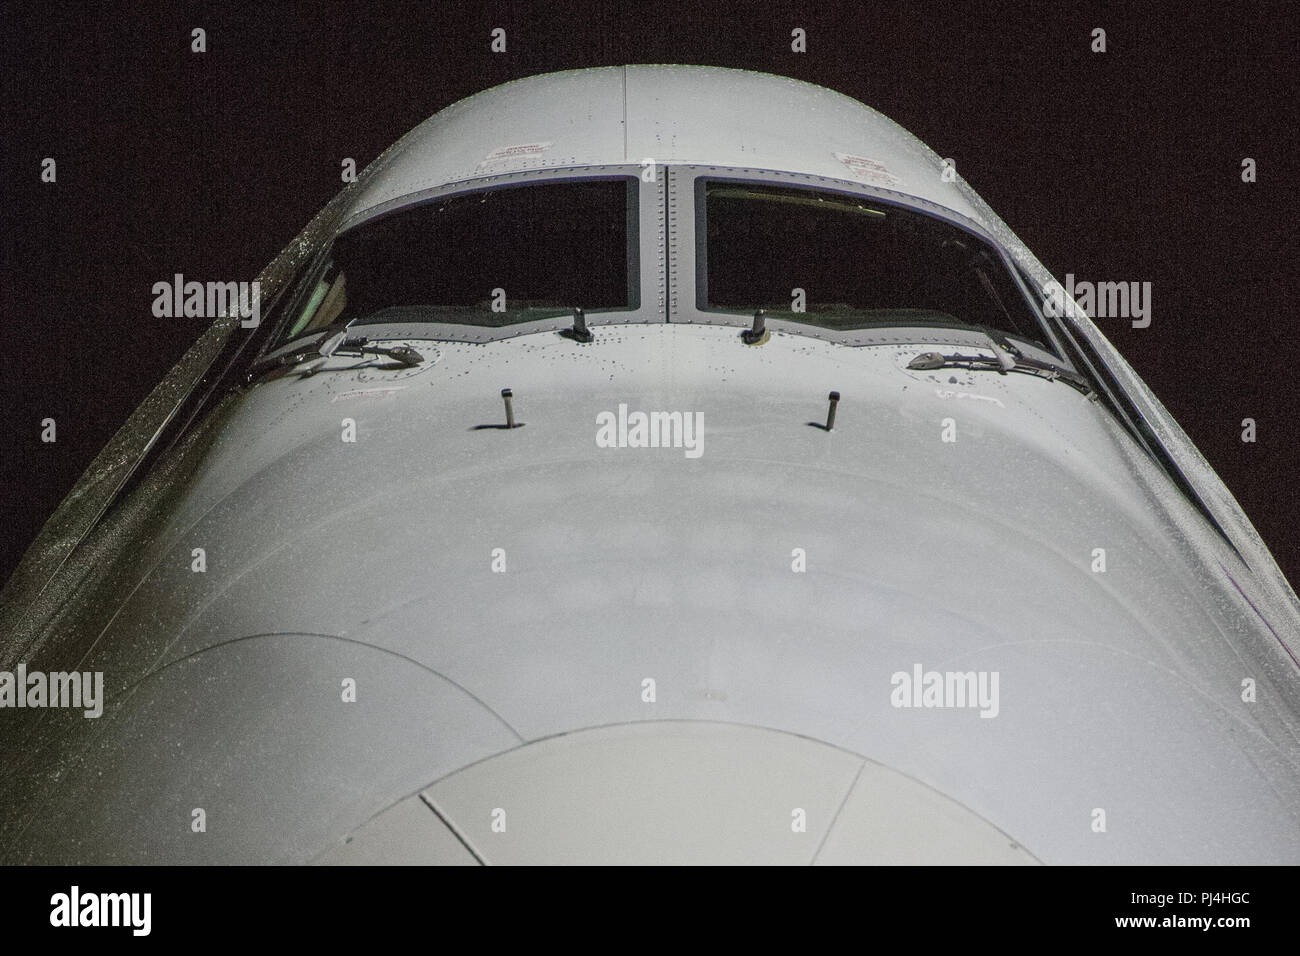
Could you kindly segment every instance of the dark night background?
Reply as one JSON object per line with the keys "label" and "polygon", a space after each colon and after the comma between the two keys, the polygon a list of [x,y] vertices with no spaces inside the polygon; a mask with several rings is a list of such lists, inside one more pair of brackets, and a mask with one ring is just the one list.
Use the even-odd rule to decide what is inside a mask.
{"label": "dark night background", "polygon": [[[839,90],[882,111],[948,158],[1058,278],[1153,282],[1153,322],[1146,330],[1109,318],[1098,324],[1181,423],[1244,507],[1292,581],[1300,581],[1300,552],[1290,536],[1300,514],[1293,481],[1297,468],[1294,314],[1299,5],[1197,4],[1161,16],[1109,5],[816,3],[763,5],[440,3],[253,5],[246,11],[194,4],[4,5],[0,57],[3,74],[3,199],[0,377],[0,580],[6,578],[39,528],[112,433],[201,332],[200,320],[153,318],[151,285],[174,274],[226,281],[252,279],[339,188],[341,159],[355,157],[359,169],[412,126],[461,97],[513,78],[561,69],[629,63],[673,62],[729,66],[789,75]],[[40,443],[40,419],[57,419],[58,443]],[[40,162],[56,158],[58,184],[40,184]],[[507,29],[508,53],[489,52],[489,32]],[[190,30],[206,28],[208,52],[190,53]],[[1108,52],[1090,53],[1091,29],[1107,30]],[[1257,160],[1258,183],[1240,181],[1242,157]],[[808,53],[790,52],[790,31],[808,31]],[[1242,444],[1240,422],[1258,420],[1257,444]]]}

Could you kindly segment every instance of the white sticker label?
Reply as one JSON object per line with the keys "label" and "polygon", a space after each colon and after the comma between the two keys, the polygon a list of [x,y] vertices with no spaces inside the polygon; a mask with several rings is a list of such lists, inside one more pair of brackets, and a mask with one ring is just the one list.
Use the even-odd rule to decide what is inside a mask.
{"label": "white sticker label", "polygon": [[403,384],[392,386],[350,390],[336,395],[331,398],[331,403],[358,398],[369,399],[392,399],[397,392],[406,388]]}
{"label": "white sticker label", "polygon": [[936,395],[941,398],[968,399],[989,402],[995,404],[999,407],[1005,408],[1005,404],[1000,400],[994,397],[965,392],[960,392],[952,390],[940,389],[936,389]]}
{"label": "white sticker label", "polygon": [[551,141],[541,142],[529,143],[500,147],[489,153],[479,165],[480,168],[495,163],[542,154],[553,145]]}
{"label": "white sticker label", "polygon": [[845,153],[835,152],[835,157],[858,178],[878,185],[889,186],[897,185],[900,181],[897,177],[893,176],[884,165],[872,159]]}

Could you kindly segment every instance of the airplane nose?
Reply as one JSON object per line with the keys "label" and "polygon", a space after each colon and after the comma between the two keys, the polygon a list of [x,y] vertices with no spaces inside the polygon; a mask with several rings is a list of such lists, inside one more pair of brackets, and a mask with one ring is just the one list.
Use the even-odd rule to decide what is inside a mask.
{"label": "airplane nose", "polygon": [[544,739],[489,758],[455,773],[381,813],[316,861],[325,864],[381,863],[592,864],[1036,864],[1037,858],[979,815],[908,776],[825,743],[769,729],[705,721],[651,721],[588,729]]}

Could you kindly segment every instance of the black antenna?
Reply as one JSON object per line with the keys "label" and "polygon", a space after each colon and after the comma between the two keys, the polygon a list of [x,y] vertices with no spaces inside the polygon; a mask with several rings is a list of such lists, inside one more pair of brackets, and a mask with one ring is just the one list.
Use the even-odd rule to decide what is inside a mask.
{"label": "black antenna", "polygon": [[511,388],[503,388],[501,394],[504,402],[506,418],[506,429],[514,429],[516,426],[512,404],[512,397],[513,393]]}

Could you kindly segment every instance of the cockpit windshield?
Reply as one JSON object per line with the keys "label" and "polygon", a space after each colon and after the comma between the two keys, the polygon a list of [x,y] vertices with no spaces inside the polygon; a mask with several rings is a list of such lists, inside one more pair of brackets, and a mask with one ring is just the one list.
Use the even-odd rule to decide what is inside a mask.
{"label": "cockpit windshield", "polygon": [[[584,313],[637,313],[641,304],[637,176],[535,180],[444,195],[371,219],[338,235],[308,288],[301,291],[278,339],[279,344],[331,326],[433,323],[491,330]],[[971,231],[928,213],[853,193],[744,180],[702,177],[696,181],[696,303],[700,312],[732,316],[764,309],[770,317],[837,332],[893,327],[976,326],[995,330],[1056,354],[1020,284],[994,247]],[[672,243],[662,253],[673,260]]]}
{"label": "cockpit windshield", "polygon": [[701,311],[750,313],[762,307],[770,317],[840,331],[892,326],[968,325],[989,327],[1050,350],[1037,318],[997,251],[973,233],[931,215],[854,194],[735,180],[704,179],[697,181],[697,305]]}
{"label": "cockpit windshield", "polygon": [[436,198],[361,224],[335,239],[330,264],[285,334],[287,339],[352,319],[354,326],[388,322],[437,322],[499,327],[570,314],[576,306],[589,312],[634,309],[638,306],[636,229],[636,178],[622,177],[613,179],[563,179],[498,187]]}

